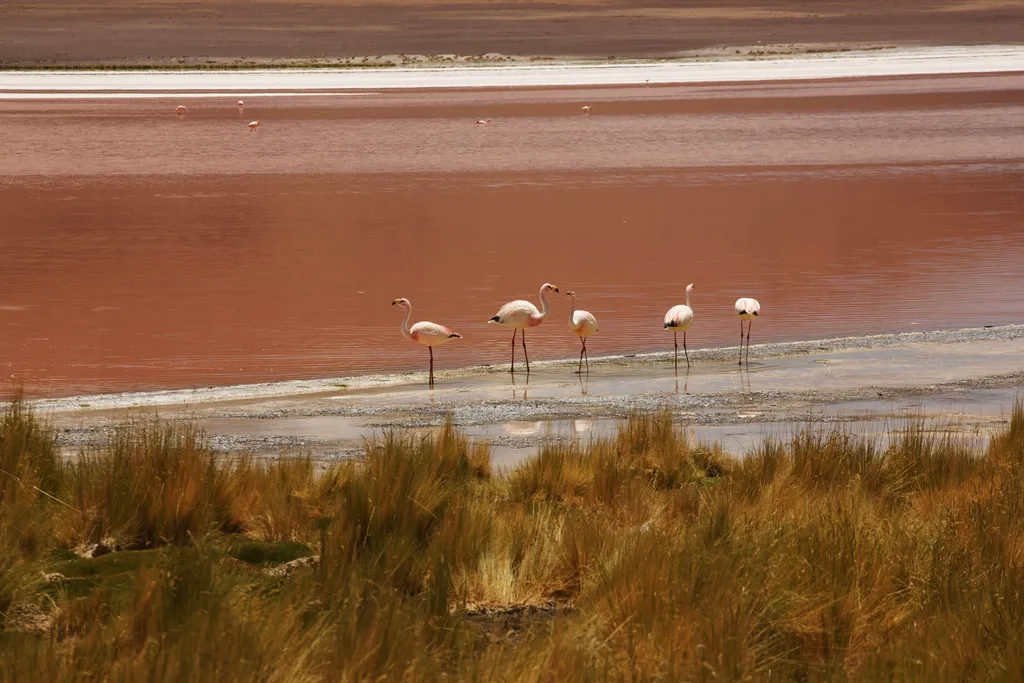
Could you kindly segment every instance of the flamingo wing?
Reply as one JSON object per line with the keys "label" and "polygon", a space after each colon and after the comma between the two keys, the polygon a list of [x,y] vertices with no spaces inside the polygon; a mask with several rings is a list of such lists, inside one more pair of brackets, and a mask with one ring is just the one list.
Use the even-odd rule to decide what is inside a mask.
{"label": "flamingo wing", "polygon": [[574,332],[580,334],[589,335],[598,332],[598,325],[594,315],[587,311],[582,310],[578,310],[573,313],[571,326]]}
{"label": "flamingo wing", "polygon": [[531,302],[523,300],[517,300],[508,303],[501,307],[495,316],[488,321],[502,325],[514,327],[525,327],[532,318],[539,317],[540,311]]}
{"label": "flamingo wing", "polygon": [[692,324],[693,317],[693,311],[689,306],[683,305],[678,305],[671,308],[666,314],[664,320],[664,329],[685,330]]}
{"label": "flamingo wing", "polygon": [[416,341],[422,344],[430,346],[443,344],[455,338],[462,338],[458,334],[454,332],[448,327],[427,321],[423,321],[417,323],[410,327],[410,336]]}
{"label": "flamingo wing", "polygon": [[745,297],[737,300],[735,306],[736,313],[741,316],[755,316],[759,315],[760,305],[757,299]]}

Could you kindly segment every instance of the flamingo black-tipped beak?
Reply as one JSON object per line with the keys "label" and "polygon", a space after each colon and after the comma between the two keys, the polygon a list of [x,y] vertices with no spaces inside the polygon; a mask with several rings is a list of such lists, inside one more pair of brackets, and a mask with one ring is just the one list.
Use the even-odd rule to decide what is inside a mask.
{"label": "flamingo black-tipped beak", "polygon": [[559,292],[559,288],[557,286],[553,286],[553,290],[557,293]]}

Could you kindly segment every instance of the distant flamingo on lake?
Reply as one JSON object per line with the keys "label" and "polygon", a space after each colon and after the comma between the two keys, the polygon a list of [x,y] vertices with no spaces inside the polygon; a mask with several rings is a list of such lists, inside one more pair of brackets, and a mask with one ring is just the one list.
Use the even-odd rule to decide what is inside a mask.
{"label": "distant flamingo on lake", "polygon": [[240,109],[244,107],[244,103],[243,100],[239,100],[237,104],[238,108],[240,108]]}
{"label": "distant flamingo on lake", "polygon": [[259,127],[260,123],[257,119],[256,121],[251,121],[250,123],[246,124],[250,131],[254,131]]}
{"label": "distant flamingo on lake", "polygon": [[574,291],[570,291],[566,294],[572,298],[569,323],[570,329],[581,338],[582,344],[578,374],[582,374],[584,357],[586,356],[587,368],[587,373],[589,373],[589,358],[586,352],[586,340],[589,336],[598,332],[598,325],[595,317],[588,311],[576,309],[576,295]]}
{"label": "distant flamingo on lake", "polygon": [[515,340],[517,331],[522,331],[522,345],[527,368],[527,374],[529,374],[529,363],[525,340],[525,332],[527,328],[539,326],[549,313],[549,304],[545,296],[547,291],[559,292],[557,287],[549,283],[546,283],[540,287],[539,296],[542,306],[540,311],[531,302],[523,300],[516,300],[508,303],[501,307],[495,316],[490,319],[488,323],[494,323],[514,329],[512,341],[512,356],[510,372],[514,373]]}
{"label": "distant flamingo on lake", "polygon": [[739,298],[735,304],[735,311],[740,320],[741,333],[740,340],[740,356],[739,365],[743,365],[743,321],[748,320],[746,343],[747,352],[747,363],[749,367],[749,355],[750,329],[752,325],[752,320],[759,315],[760,305],[756,299],[752,298]]}
{"label": "distant flamingo on lake", "polygon": [[587,114],[591,113],[591,106],[587,105],[581,106],[581,110],[583,114]]}
{"label": "distant flamingo on lake", "polygon": [[674,333],[675,351],[675,356],[674,356],[676,369],[678,369],[678,339],[677,335],[680,330],[683,332],[683,338],[684,354],[686,358],[688,370],[690,366],[686,344],[686,330],[691,326],[694,314],[690,304],[690,294],[694,287],[692,283],[686,287],[686,304],[672,307],[666,314],[664,320],[664,329],[672,329]]}
{"label": "distant flamingo on lake", "polygon": [[175,111],[179,116],[184,114],[186,111],[186,107],[183,105],[178,105],[175,109]]}
{"label": "distant flamingo on lake", "polygon": [[428,347],[430,354],[429,386],[433,387],[434,383],[432,346],[446,344],[453,339],[461,339],[461,336],[445,326],[426,321],[417,322],[410,328],[408,324],[411,317],[411,304],[407,298],[393,299],[392,306],[398,305],[406,309],[406,316],[401,326],[401,332],[405,337]]}
{"label": "distant flamingo on lake", "polygon": [[487,125],[491,124],[491,119],[480,119],[476,121],[477,126],[478,125]]}

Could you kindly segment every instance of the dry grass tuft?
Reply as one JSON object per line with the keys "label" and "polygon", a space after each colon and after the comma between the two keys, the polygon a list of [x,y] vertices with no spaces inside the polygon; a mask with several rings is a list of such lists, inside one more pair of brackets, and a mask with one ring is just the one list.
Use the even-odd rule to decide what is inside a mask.
{"label": "dry grass tuft", "polygon": [[[593,680],[796,679],[1011,680],[1024,670],[1024,410],[1018,402],[1008,423],[983,450],[972,442],[913,420],[893,432],[885,447],[841,431],[809,428],[787,441],[767,440],[743,459],[691,441],[668,414],[630,416],[614,438],[549,446],[511,474],[494,475],[486,446],[471,443],[450,424],[424,436],[393,433],[367,443],[363,459],[324,466],[304,458],[271,461],[214,457],[200,431],[189,425],[139,421],[121,426],[108,443],[62,465],[51,432],[16,400],[0,419],[0,680]],[[111,535],[129,549],[94,558],[78,558],[67,549]],[[24,628],[22,615],[34,615],[35,630]]]}

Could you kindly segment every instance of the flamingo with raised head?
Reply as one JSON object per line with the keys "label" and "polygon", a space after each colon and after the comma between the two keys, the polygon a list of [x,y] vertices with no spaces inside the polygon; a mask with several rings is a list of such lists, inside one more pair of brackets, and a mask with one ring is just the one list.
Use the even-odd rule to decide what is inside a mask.
{"label": "flamingo with raised head", "polygon": [[595,316],[588,311],[576,309],[576,292],[570,291],[566,294],[572,298],[569,321],[569,326],[572,331],[580,337],[582,344],[578,374],[582,374],[584,357],[586,357],[587,374],[589,372],[589,359],[586,349],[586,338],[599,331],[597,322]]}
{"label": "flamingo with raised head", "polygon": [[746,341],[747,355],[747,363],[749,367],[749,355],[750,329],[752,325],[752,320],[759,315],[760,305],[758,301],[753,298],[745,297],[737,300],[735,304],[735,311],[740,320],[740,327],[741,331],[740,342],[740,354],[739,365],[743,365],[743,320],[748,321]]}
{"label": "flamingo with raised head", "polygon": [[693,322],[693,311],[690,305],[690,294],[694,287],[691,282],[686,289],[686,304],[672,307],[666,314],[664,320],[664,329],[670,329],[674,331],[675,353],[674,360],[676,369],[678,369],[678,332],[683,331],[683,337],[684,355],[686,358],[688,370],[690,366],[686,344],[686,332]]}
{"label": "flamingo with raised head", "polygon": [[175,108],[175,112],[180,116],[183,115],[186,111],[186,107],[183,105],[179,105]]}
{"label": "flamingo with raised head", "polygon": [[251,121],[251,122],[247,124],[247,126],[249,130],[254,132],[259,127],[260,123],[257,119],[256,121]]}
{"label": "flamingo with raised head", "polygon": [[432,322],[424,321],[418,322],[409,327],[409,321],[411,317],[411,303],[405,298],[393,299],[392,306],[398,305],[405,308],[407,312],[401,326],[401,332],[405,337],[428,347],[430,354],[429,384],[432,388],[434,383],[432,347],[447,343],[453,339],[461,339],[460,335],[454,332],[449,328]]}
{"label": "flamingo with raised head", "polygon": [[501,307],[495,316],[488,321],[489,324],[493,323],[514,329],[512,341],[512,356],[510,372],[514,373],[515,338],[518,331],[522,331],[521,340],[528,373],[529,375],[529,363],[525,340],[525,332],[527,328],[539,326],[549,313],[549,304],[545,296],[547,291],[559,292],[557,287],[549,283],[546,283],[540,287],[539,296],[541,303],[540,311],[531,301],[517,300],[508,303]]}

